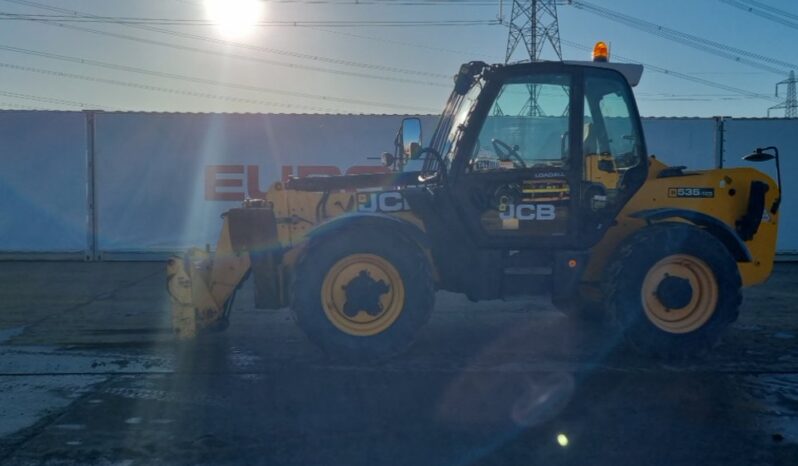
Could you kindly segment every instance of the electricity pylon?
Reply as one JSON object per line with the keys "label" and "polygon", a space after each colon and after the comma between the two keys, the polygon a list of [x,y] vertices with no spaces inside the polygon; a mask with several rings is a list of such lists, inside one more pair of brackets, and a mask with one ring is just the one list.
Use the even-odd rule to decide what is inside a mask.
{"label": "electricity pylon", "polygon": [[787,79],[776,84],[776,97],[779,97],[779,87],[783,85],[787,85],[787,91],[786,100],[780,104],[769,108],[767,112],[769,118],[771,110],[784,109],[785,111],[785,118],[798,118],[798,100],[796,96],[796,84],[797,82],[794,71],[791,71],[788,79]]}

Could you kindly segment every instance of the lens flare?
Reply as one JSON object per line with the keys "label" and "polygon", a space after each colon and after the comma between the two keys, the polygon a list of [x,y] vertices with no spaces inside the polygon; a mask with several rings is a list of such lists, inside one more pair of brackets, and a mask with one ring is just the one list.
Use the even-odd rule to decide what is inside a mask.
{"label": "lens flare", "polygon": [[262,0],[204,0],[204,6],[207,18],[215,24],[220,34],[227,38],[240,38],[252,33],[258,23],[262,20],[264,12],[264,4]]}

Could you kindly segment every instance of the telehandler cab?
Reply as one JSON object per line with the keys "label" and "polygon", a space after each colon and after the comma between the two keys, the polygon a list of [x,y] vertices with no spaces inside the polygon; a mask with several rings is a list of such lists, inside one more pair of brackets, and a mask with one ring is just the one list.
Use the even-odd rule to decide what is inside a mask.
{"label": "telehandler cab", "polygon": [[[712,348],[726,326],[737,318],[742,287],[763,283],[773,270],[781,186],[751,167],[694,171],[668,166],[648,154],[632,89],[643,74],[641,65],[568,61],[489,65],[476,61],[461,66],[453,90],[429,144],[423,145],[419,119],[405,119],[397,138],[397,153],[383,156],[393,173],[293,179],[272,184],[264,199],[251,199],[226,213],[215,254],[197,248],[168,262],[168,288],[172,298],[174,330],[180,338],[190,338],[207,329],[226,327],[235,292],[251,274],[257,309],[290,308],[307,337],[333,356],[352,359],[379,359],[405,350],[431,315],[436,289],[465,293],[472,301],[548,293],[556,307],[577,318],[612,321],[633,347],[655,356],[683,358]],[[750,160],[770,159],[761,149]]]}

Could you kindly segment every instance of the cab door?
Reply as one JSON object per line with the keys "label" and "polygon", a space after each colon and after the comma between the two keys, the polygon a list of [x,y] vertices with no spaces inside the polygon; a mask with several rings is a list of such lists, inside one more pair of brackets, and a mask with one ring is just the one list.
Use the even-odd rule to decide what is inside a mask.
{"label": "cab door", "polygon": [[492,102],[474,110],[462,147],[458,149],[457,176],[453,183],[454,202],[468,230],[480,245],[489,247],[518,248],[570,247],[576,242],[577,219],[574,214],[578,209],[581,180],[581,145],[582,107],[581,92],[575,92],[575,74],[557,69],[550,72],[539,72],[506,77],[494,92]]}
{"label": "cab door", "polygon": [[647,156],[639,117],[631,90],[625,79],[616,72],[599,68],[585,70],[583,79],[584,97],[582,116],[582,155],[581,204],[580,233],[584,243],[592,243],[603,234],[629,199],[642,185],[647,175]]}

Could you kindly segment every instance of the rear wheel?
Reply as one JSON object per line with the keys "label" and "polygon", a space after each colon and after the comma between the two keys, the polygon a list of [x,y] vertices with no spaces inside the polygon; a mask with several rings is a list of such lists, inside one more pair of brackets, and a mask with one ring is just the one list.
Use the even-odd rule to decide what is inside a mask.
{"label": "rear wheel", "polygon": [[292,291],[292,309],[299,325],[311,340],[332,356],[349,360],[378,360],[402,352],[413,342],[418,331],[429,318],[434,302],[433,280],[426,256],[416,244],[398,236],[381,230],[349,232],[313,241],[308,246],[296,268]]}
{"label": "rear wheel", "polygon": [[609,312],[627,340],[635,347],[643,352],[667,358],[685,358],[703,353],[717,344],[724,329],[736,319],[741,301],[741,280],[736,262],[724,245],[710,234],[692,225],[680,223],[664,223],[649,227],[633,236],[629,242],[621,248],[614,262],[610,267],[604,290]]}

